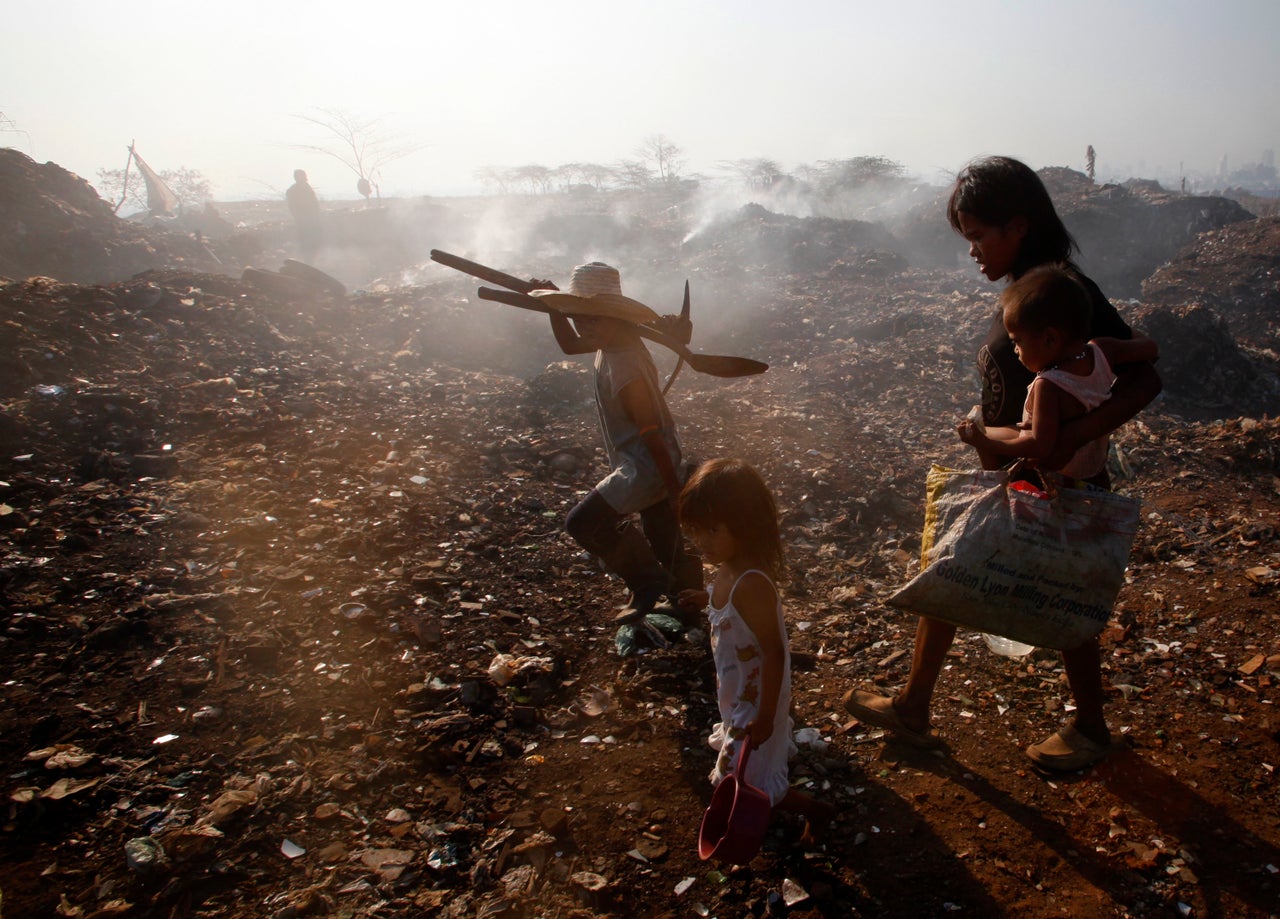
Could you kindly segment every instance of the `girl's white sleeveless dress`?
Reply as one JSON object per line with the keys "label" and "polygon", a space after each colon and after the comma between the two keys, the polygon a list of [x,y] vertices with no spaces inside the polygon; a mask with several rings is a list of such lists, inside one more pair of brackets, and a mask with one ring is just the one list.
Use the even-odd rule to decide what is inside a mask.
{"label": "girl's white sleeveless dress", "polygon": [[[734,768],[742,738],[746,737],[746,727],[756,718],[760,694],[762,651],[759,643],[734,606],[734,593],[744,577],[753,574],[769,579],[764,572],[752,568],[736,579],[723,608],[708,605],[712,652],[717,674],[718,705],[721,721],[715,725],[708,740],[710,746],[720,752],[709,778],[715,786]],[[788,761],[797,749],[792,738],[790,652],[780,598],[775,612],[784,650],[784,664],[773,734],[764,745],[750,752],[746,776],[748,783],[767,793],[775,805],[784,797],[789,787]]]}

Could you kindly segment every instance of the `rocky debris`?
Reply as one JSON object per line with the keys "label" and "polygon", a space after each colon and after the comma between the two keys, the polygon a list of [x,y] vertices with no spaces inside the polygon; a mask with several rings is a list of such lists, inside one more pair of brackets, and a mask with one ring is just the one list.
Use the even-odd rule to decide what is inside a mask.
{"label": "rocky debris", "polygon": [[[473,301],[468,280],[303,299],[232,277],[166,269],[95,287],[36,278],[0,286],[0,560],[6,681],[0,688],[0,753],[7,778],[0,889],[14,915],[422,916],[871,915],[965,912],[1096,913],[1268,916],[1275,908],[1280,847],[1274,817],[1280,636],[1269,616],[1280,579],[1280,461],[1274,417],[1193,420],[1171,413],[1173,395],[1113,437],[1116,487],[1145,502],[1128,581],[1102,640],[1108,707],[1120,749],[1103,768],[1047,780],[1026,766],[1020,748],[1054,729],[1071,705],[1059,656],[993,657],[977,634],[962,634],[948,657],[933,720],[950,747],[943,756],[905,752],[844,714],[839,695],[852,685],[895,687],[906,677],[914,621],[882,604],[916,564],[927,465],[969,461],[952,430],[977,393],[971,354],[995,307],[995,291],[958,271],[860,269],[863,249],[798,275],[771,264],[748,282],[728,278],[723,252],[749,246],[729,238],[681,263],[707,295],[694,346],[769,360],[768,374],[729,382],[684,372],[669,395],[690,453],[742,455],[762,469],[778,495],[792,574],[785,591],[795,663],[796,784],[837,804],[842,816],[820,844],[803,845],[798,824],[779,818],[749,869],[699,862],[694,845],[712,758],[704,740],[716,703],[704,632],[620,658],[610,617],[623,593],[561,533],[563,517],[603,468],[583,361],[562,362],[541,318]],[[1165,356],[1175,385],[1182,328],[1223,348],[1195,377],[1232,407],[1242,405],[1225,329],[1202,312],[1170,310]]]}

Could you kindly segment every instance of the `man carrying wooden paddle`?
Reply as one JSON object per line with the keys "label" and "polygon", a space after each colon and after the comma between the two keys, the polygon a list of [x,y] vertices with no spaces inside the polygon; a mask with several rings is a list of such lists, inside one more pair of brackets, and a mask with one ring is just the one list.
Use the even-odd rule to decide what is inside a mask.
{"label": "man carrying wooden paddle", "polygon": [[[690,352],[689,290],[687,282],[681,315],[660,316],[643,304],[622,295],[619,272],[600,262],[576,267],[566,293],[548,281],[527,281],[447,252],[431,249],[432,260],[507,289],[479,288],[479,298],[549,314],[556,339],[565,354],[595,353],[596,394],[601,426],[610,461],[610,473],[566,516],[566,531],[625,583],[631,594],[628,604],[616,618],[621,625],[641,621],[664,596],[674,601],[680,590],[702,587],[702,562],[684,543],[673,506],[684,480],[685,463],[677,433],[663,394],[686,362],[694,371],[728,379],[763,373],[769,365],[751,358]],[[654,341],[674,351],[681,358],[664,388],[658,386],[656,368],[642,340]],[[681,617],[673,601],[669,613]],[[639,514],[639,528],[630,518]]]}
{"label": "man carrying wooden paddle", "polygon": [[[612,469],[566,517],[565,531],[623,581],[630,592],[629,604],[614,619],[620,624],[639,621],[649,614],[664,596],[674,600],[681,589],[702,587],[701,564],[682,539],[674,504],[684,481],[682,450],[674,422],[663,395],[655,365],[638,331],[639,324],[668,328],[687,340],[687,334],[671,327],[676,317],[663,318],[642,303],[622,295],[619,271],[603,263],[593,262],[575,267],[568,291],[562,292],[549,285],[528,294],[550,308],[551,329],[565,355],[594,353],[595,392],[599,421]],[[638,528],[630,517],[639,514]]]}

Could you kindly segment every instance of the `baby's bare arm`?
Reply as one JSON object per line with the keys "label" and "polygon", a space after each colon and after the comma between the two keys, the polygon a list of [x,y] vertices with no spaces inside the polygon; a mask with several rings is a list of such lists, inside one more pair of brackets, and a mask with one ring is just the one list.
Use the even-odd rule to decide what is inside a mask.
{"label": "baby's bare arm", "polygon": [[1113,386],[1110,398],[1091,411],[1062,424],[1057,448],[1042,464],[1047,468],[1060,469],[1082,445],[1109,434],[1133,418],[1160,393],[1163,384],[1152,363],[1128,363],[1116,369],[1117,379]]}
{"label": "baby's bare arm", "polygon": [[1011,427],[997,426],[995,427],[986,427],[985,433],[990,441],[1009,442],[1016,440],[1024,431],[1018,427]]}
{"label": "baby's bare arm", "polygon": [[1046,381],[1034,380],[1029,391],[1030,423],[1019,427],[991,427],[982,432],[975,422],[967,419],[961,422],[957,429],[960,439],[976,448],[985,466],[996,465],[989,460],[993,457],[1040,459],[1049,455],[1054,449],[1060,429],[1061,403],[1061,389]]}

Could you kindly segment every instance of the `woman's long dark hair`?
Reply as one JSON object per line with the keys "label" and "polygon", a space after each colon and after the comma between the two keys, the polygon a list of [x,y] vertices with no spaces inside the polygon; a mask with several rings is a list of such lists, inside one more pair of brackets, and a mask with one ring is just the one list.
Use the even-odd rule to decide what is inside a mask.
{"label": "woman's long dark hair", "polygon": [[947,207],[948,219],[953,229],[960,233],[959,214],[963,212],[991,226],[1003,227],[1016,217],[1025,217],[1028,227],[1011,272],[1015,278],[1038,265],[1057,262],[1071,264],[1071,255],[1078,251],[1078,245],[1059,217],[1047,190],[1038,175],[1021,161],[1005,156],[992,156],[976,160],[966,165],[957,176]]}

